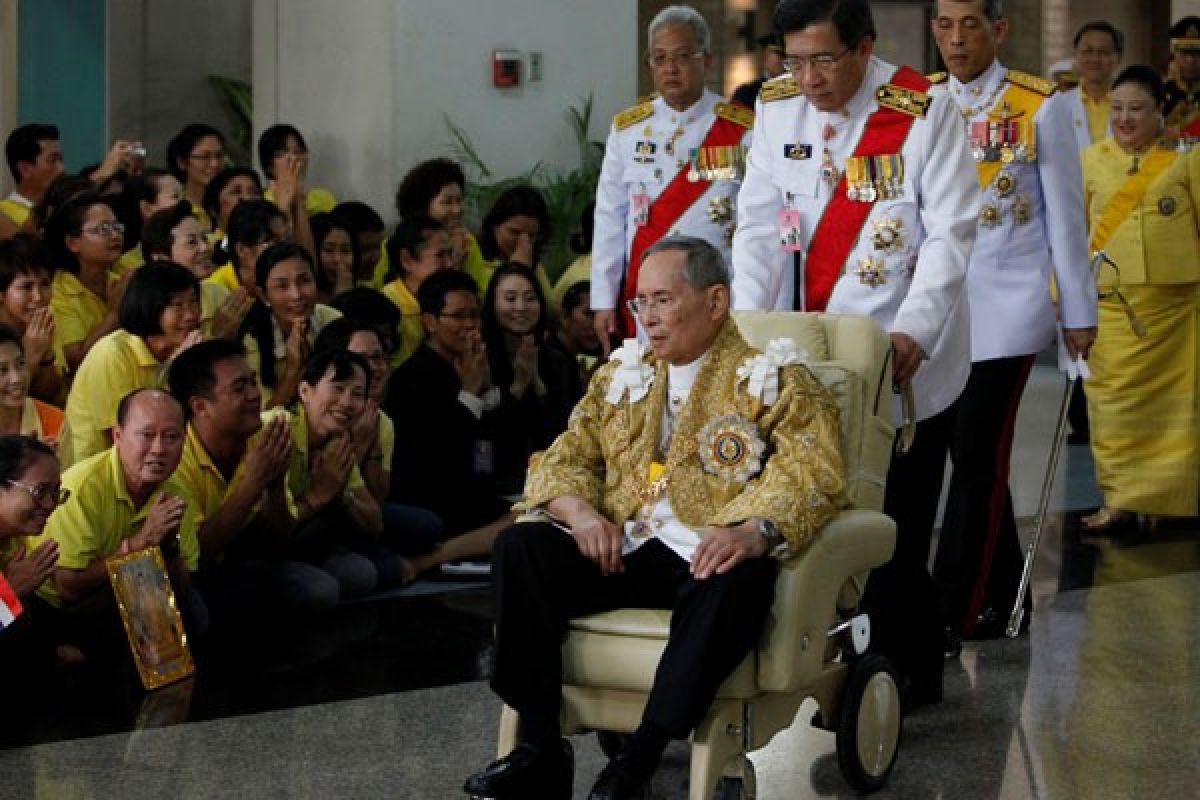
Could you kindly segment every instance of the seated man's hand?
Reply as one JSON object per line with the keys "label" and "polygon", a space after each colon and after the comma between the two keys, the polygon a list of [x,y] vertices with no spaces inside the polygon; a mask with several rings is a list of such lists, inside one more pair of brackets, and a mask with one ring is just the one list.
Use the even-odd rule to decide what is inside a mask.
{"label": "seated man's hand", "polygon": [[926,355],[921,347],[912,337],[903,333],[895,332],[890,335],[894,352],[893,377],[893,384],[898,387],[904,387],[911,381]]}
{"label": "seated man's hand", "polygon": [[575,515],[568,523],[578,546],[583,555],[598,564],[604,576],[623,571],[624,567],[621,555],[623,536],[618,526],[594,510]]}
{"label": "seated man's hand", "polygon": [[696,580],[704,580],[715,574],[724,574],[745,560],[764,556],[767,552],[767,540],[760,534],[758,523],[753,520],[749,520],[732,527],[710,527],[693,554],[691,573]]}

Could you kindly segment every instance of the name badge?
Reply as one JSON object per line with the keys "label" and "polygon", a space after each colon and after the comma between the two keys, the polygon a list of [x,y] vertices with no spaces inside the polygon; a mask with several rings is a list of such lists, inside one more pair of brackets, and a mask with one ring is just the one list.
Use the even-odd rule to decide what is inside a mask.
{"label": "name badge", "polygon": [[800,212],[793,208],[783,208],[778,215],[778,220],[781,246],[785,252],[797,252],[803,249],[803,245],[800,227]]}

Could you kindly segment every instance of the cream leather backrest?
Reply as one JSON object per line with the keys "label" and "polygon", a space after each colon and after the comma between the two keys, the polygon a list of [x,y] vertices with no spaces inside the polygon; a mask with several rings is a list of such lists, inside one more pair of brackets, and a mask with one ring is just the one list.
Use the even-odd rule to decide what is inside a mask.
{"label": "cream leather backrest", "polygon": [[882,511],[887,472],[895,434],[892,412],[891,372],[889,359],[890,339],[876,322],[866,317],[819,313],[742,311],[733,314],[743,335],[756,348],[763,349],[775,338],[789,338],[809,354],[808,368],[834,396],[840,411],[843,452],[847,477],[847,493],[855,508]]}

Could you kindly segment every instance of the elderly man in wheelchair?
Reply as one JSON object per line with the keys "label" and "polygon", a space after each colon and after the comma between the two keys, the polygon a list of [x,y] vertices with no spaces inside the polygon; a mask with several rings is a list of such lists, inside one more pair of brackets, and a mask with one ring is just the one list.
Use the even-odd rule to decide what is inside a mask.
{"label": "elderly man in wheelchair", "polygon": [[[574,759],[562,725],[604,727],[579,709],[564,709],[564,684],[589,684],[586,654],[573,667],[563,645],[572,627],[616,609],[669,609],[669,622],[648,633],[658,665],[641,669],[646,691],[603,695],[609,699],[632,695],[641,713],[613,719],[608,729],[632,732],[594,783],[590,798],[642,798],[670,740],[693,735],[698,748],[725,696],[735,698],[739,710],[777,679],[753,675],[756,651],[779,625],[773,605],[780,568],[822,536],[827,523],[850,512],[837,402],[803,363],[808,356],[788,340],[775,340],[762,352],[749,346],[730,314],[730,275],[718,251],[702,240],[672,235],[646,250],[631,307],[648,335],[649,347],[628,340],[595,376],[563,435],[530,467],[521,519],[495,542],[496,646],[492,688],[519,717],[518,744],[501,742],[502,757],[468,779],[464,790],[474,798],[571,798]],[[817,697],[827,715],[848,678],[843,658],[823,638],[844,605],[838,597],[840,578],[819,605],[824,614],[813,675],[766,689]],[[693,797],[707,796],[720,774],[740,774],[744,752],[764,744],[742,730],[739,743],[709,745],[707,761],[728,752],[727,761],[692,769]],[[846,567],[860,573],[889,555],[891,528],[875,520],[878,545]],[[885,738],[883,776],[894,758],[898,728]],[[798,662],[816,630],[793,635]]]}

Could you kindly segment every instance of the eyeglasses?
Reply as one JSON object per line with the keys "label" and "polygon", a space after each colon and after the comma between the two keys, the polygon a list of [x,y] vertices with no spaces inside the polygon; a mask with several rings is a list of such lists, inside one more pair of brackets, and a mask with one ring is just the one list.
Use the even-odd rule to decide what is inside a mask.
{"label": "eyeglasses", "polygon": [[103,223],[90,227],[81,228],[82,232],[92,235],[99,235],[108,236],[114,234],[122,234],[125,230],[125,225],[119,222],[112,223]]}
{"label": "eyeglasses", "polygon": [[214,162],[223,162],[227,155],[222,151],[213,151],[211,152],[202,152],[189,154],[188,158],[192,160]]}
{"label": "eyeglasses", "polygon": [[632,315],[643,318],[652,313],[661,314],[675,307],[679,301],[676,297],[656,297],[638,298],[630,299],[625,304]]}
{"label": "eyeglasses", "polygon": [[782,60],[783,68],[794,75],[803,73],[804,69],[808,67],[819,73],[826,74],[833,72],[841,59],[851,52],[853,48],[848,47],[838,55],[826,54],[819,54],[811,56],[799,56],[785,55]]}
{"label": "eyeglasses", "polygon": [[681,51],[669,54],[660,52],[648,54],[646,60],[648,65],[656,69],[660,69],[668,65],[681,68],[687,65],[690,61],[703,59],[704,52]]}
{"label": "eyeglasses", "polygon": [[461,322],[477,322],[481,320],[481,312],[478,310],[466,310],[468,311],[446,312],[437,314],[438,317],[449,318]]}
{"label": "eyeglasses", "polygon": [[47,499],[51,499],[54,506],[62,505],[67,501],[71,494],[70,490],[64,487],[45,484],[40,484],[36,486],[31,486],[15,480],[6,481],[10,486],[21,489],[28,493],[36,505],[44,506]]}
{"label": "eyeglasses", "polygon": [[1086,48],[1078,51],[1078,56],[1085,58],[1108,58],[1116,56],[1117,52],[1112,49],[1098,49]]}

